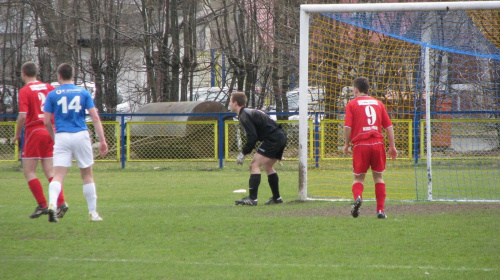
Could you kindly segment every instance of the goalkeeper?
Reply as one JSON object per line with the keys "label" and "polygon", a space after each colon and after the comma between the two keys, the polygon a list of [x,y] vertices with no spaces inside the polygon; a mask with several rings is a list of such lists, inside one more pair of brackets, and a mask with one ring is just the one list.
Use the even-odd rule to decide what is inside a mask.
{"label": "goalkeeper", "polygon": [[243,92],[232,92],[229,105],[233,113],[237,113],[239,121],[243,128],[246,134],[247,141],[240,154],[237,159],[237,164],[242,165],[246,155],[250,154],[258,141],[262,141],[261,142],[250,164],[249,196],[243,198],[235,201],[236,205],[244,205],[257,206],[258,189],[261,181],[261,167],[264,167],[268,177],[268,182],[273,195],[265,204],[267,205],[274,204],[278,204],[283,202],[279,192],[279,178],[274,166],[277,161],[282,159],[283,152],[287,142],[287,136],[280,124],[278,124],[262,111],[246,108],[247,98]]}

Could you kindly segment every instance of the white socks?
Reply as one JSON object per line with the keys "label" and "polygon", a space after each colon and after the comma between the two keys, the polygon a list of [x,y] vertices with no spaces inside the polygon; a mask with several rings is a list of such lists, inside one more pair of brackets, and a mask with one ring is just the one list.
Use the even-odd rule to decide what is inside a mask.
{"label": "white socks", "polygon": [[88,205],[89,214],[94,214],[96,211],[96,206],[97,198],[95,186],[95,183],[91,183],[83,185],[83,193],[87,201]]}
{"label": "white socks", "polygon": [[61,191],[61,183],[56,181],[52,181],[49,185],[49,209],[56,210],[57,208],[57,202],[59,195]]}

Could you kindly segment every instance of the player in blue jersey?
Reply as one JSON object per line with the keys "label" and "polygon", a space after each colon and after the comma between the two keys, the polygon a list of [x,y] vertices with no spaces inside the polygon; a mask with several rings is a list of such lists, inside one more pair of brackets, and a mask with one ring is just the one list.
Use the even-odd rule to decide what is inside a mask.
{"label": "player in blue jersey", "polygon": [[[103,127],[91,96],[88,91],[73,84],[73,67],[65,63],[59,66],[57,71],[58,77],[59,87],[48,94],[44,107],[44,123],[49,133],[55,142],[53,155],[54,175],[52,182],[49,185],[49,222],[58,222],[56,215],[56,203],[62,184],[67,173],[67,169],[71,167],[73,158],[75,158],[80,169],[81,176],[83,181],[83,192],[86,198],[88,206],[90,221],[103,221],[96,210],[97,195],[92,170],[92,166],[94,162],[91,141],[85,119],[86,115],[85,110],[88,110],[99,139],[99,151],[101,156],[105,156],[108,150]],[[51,121],[53,116],[57,133],[54,132]]]}

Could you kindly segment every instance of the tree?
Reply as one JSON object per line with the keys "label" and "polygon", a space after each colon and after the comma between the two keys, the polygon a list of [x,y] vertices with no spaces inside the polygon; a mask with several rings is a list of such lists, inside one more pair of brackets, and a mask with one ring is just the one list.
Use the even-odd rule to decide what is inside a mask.
{"label": "tree", "polygon": [[[99,111],[103,112],[112,113],[116,112],[118,93],[117,83],[122,59],[121,47],[124,42],[123,36],[120,36],[120,28],[123,6],[120,1],[90,0],[86,0],[87,11],[93,11],[88,13],[88,18],[82,13],[79,21],[81,29],[86,30],[88,25],[89,35],[90,39],[88,45],[90,49],[90,70],[83,63],[80,67],[84,73],[88,72],[92,77],[95,83],[95,103]],[[79,32],[79,38],[88,35],[81,32]],[[85,45],[80,44],[80,47]],[[80,57],[85,54],[80,54]]]}
{"label": "tree", "polygon": [[[197,5],[196,1],[182,1],[183,20],[182,24],[184,43],[183,41],[184,52],[182,62],[181,92],[180,101],[187,101],[188,99],[187,95],[189,83],[189,81],[193,81],[194,72],[197,66],[196,35],[197,20],[196,17]],[[192,82],[191,84],[191,92],[192,90]]]}
{"label": "tree", "polygon": [[41,37],[38,38],[38,47],[44,47],[52,53],[55,66],[69,61],[73,61],[73,45],[69,43],[71,40],[71,29],[74,28],[74,22],[70,16],[68,16],[69,8],[69,1],[33,0],[25,0],[30,5],[35,16],[41,23],[42,30]]}
{"label": "tree", "polygon": [[17,93],[19,88],[23,86],[20,71],[22,63],[28,59],[30,49],[29,46],[29,35],[32,30],[29,25],[28,16],[29,12],[26,5],[17,1],[9,1],[0,3],[0,29],[3,33],[0,33],[0,113],[6,113],[10,114],[18,112]]}
{"label": "tree", "polygon": [[[156,81],[158,77],[155,68],[154,59],[155,61],[154,52],[155,41],[154,34],[154,25],[153,18],[155,9],[162,9],[150,1],[144,0],[139,2],[135,1],[141,16],[142,22],[142,30],[143,34],[140,38],[140,47],[144,56],[146,71],[146,86],[145,90],[146,94],[146,102],[158,102],[158,89]],[[163,78],[168,80],[169,76],[163,76]],[[168,29],[165,25],[164,30]]]}
{"label": "tree", "polygon": [[[276,102],[276,112],[288,111],[288,100],[285,93],[290,90],[294,82],[294,79],[298,77],[298,46],[299,24],[299,10],[300,1],[296,0],[276,0],[274,6],[274,37],[273,35],[274,48],[273,52],[275,61],[273,65],[276,65],[276,73],[273,74],[273,90]],[[286,119],[286,116],[281,117]]]}

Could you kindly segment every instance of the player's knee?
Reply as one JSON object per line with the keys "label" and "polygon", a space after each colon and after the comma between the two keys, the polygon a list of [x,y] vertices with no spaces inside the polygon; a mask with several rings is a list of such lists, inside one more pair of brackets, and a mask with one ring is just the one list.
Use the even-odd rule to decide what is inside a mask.
{"label": "player's knee", "polygon": [[251,162],[250,166],[249,167],[250,171],[260,170],[260,167],[262,167],[258,164],[254,162]]}
{"label": "player's knee", "polygon": [[275,169],[271,167],[272,168],[265,168],[265,172],[266,170],[267,175],[271,175],[272,174],[277,173]]}

